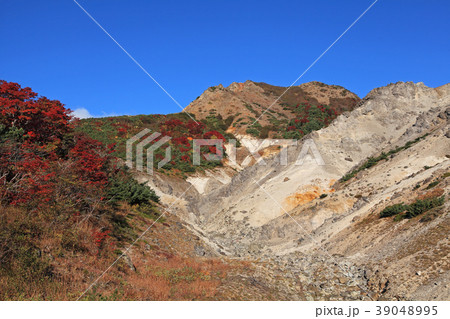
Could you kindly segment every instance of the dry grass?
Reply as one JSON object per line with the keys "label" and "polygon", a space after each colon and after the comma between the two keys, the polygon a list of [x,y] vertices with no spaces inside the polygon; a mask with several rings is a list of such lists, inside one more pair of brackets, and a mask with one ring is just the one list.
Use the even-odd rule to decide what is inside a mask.
{"label": "dry grass", "polygon": [[428,199],[436,197],[440,197],[441,196],[445,193],[444,189],[440,188],[436,188],[429,191],[424,193],[424,194],[418,196],[417,199],[422,200]]}
{"label": "dry grass", "polygon": [[197,261],[190,258],[183,258],[174,256],[165,260],[157,259],[145,260],[145,264],[141,259],[137,266],[138,271],[131,274],[127,279],[127,283],[124,288],[124,298],[136,300],[207,300],[213,298],[222,280],[226,275],[228,267],[220,261],[214,260]]}
{"label": "dry grass", "polygon": [[[8,209],[1,210],[0,219],[0,300],[75,300],[118,257],[121,250],[117,247],[127,247],[131,240],[119,243],[115,238],[108,237],[99,248],[91,235],[99,228],[90,223],[75,223],[71,221],[52,222],[42,216],[26,214],[22,209]],[[195,258],[190,257],[181,250],[186,250],[189,246],[177,247],[181,255],[159,247],[144,250],[145,242],[140,242],[134,247],[131,255],[136,271],[131,270],[129,265],[122,259],[82,298],[87,300],[213,300],[217,290],[230,267],[217,259]],[[154,221],[135,215],[129,225],[138,233]],[[174,229],[161,224],[154,228],[153,236],[168,236],[165,232]]]}

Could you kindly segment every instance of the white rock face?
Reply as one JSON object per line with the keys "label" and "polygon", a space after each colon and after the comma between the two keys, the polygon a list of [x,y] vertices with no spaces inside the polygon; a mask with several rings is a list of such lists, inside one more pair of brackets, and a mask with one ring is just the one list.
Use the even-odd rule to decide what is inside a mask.
{"label": "white rock face", "polygon": [[[239,173],[230,184],[204,195],[203,204],[200,205],[200,214],[207,215],[210,221],[205,227],[216,230],[226,226],[222,225],[225,217],[219,217],[228,213],[226,218],[233,221],[235,211],[237,220],[243,220],[240,211],[246,211],[247,220],[250,226],[259,227],[273,219],[283,215],[289,210],[295,208],[295,195],[298,203],[303,203],[301,195],[310,196],[315,192],[317,196],[330,191],[335,181],[368,157],[388,148],[403,144],[417,137],[430,127],[426,121],[418,126],[421,117],[426,118],[442,110],[449,102],[449,94],[439,94],[435,89],[426,87],[421,83],[399,83],[371,91],[359,108],[350,113],[341,116],[329,126],[311,135],[326,165],[318,165],[312,160],[300,166],[294,164],[302,145],[290,150],[287,167],[279,165],[275,159],[267,161],[267,165],[257,165],[248,168]],[[246,140],[249,148],[255,151],[255,145]],[[216,215],[221,220],[216,220]]]}
{"label": "white rock face", "polygon": [[[254,165],[233,173],[226,170],[213,171],[202,177],[194,177],[187,180],[197,188],[196,194],[190,194],[185,209],[195,217],[189,220],[212,241],[220,245],[229,254],[239,256],[248,254],[265,256],[284,255],[297,251],[306,253],[339,254],[368,267],[373,267],[373,261],[381,264],[386,257],[385,246],[390,245],[391,265],[384,266],[394,273],[395,266],[417,272],[416,266],[410,262],[422,249],[431,250],[426,244],[418,244],[417,249],[405,257],[400,252],[420,241],[419,235],[435,231],[433,227],[448,225],[448,200],[445,206],[446,213],[428,224],[408,224],[403,234],[394,230],[404,224],[391,224],[377,217],[383,207],[400,200],[408,202],[427,191],[421,186],[449,171],[450,163],[450,84],[435,89],[427,87],[422,83],[395,83],[372,90],[356,109],[340,116],[329,126],[306,137],[297,146],[289,148],[287,165],[280,165],[279,155],[264,159],[265,165]],[[337,180],[366,161],[368,157],[392,150],[426,134],[430,135],[360,174],[349,182],[334,189]],[[295,165],[307,138],[312,138],[325,164],[320,166],[310,153],[302,165]],[[413,296],[419,293],[426,283],[409,282],[405,270],[405,285],[397,293]],[[441,182],[442,191],[448,196],[449,182]],[[441,260],[442,254],[435,257],[437,264],[448,265]],[[446,292],[440,293],[439,298],[450,295],[448,282]],[[448,245],[448,237],[443,236],[439,243]],[[432,287],[427,290],[430,296],[438,292]],[[322,194],[328,194],[323,200],[318,197]],[[365,219],[367,224],[358,224]]]}

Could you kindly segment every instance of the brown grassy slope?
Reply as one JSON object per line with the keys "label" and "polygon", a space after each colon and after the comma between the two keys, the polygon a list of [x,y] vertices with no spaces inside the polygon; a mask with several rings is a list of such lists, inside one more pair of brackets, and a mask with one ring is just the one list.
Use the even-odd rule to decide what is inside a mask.
{"label": "brown grassy slope", "polygon": [[[257,119],[259,124],[263,126],[272,126],[271,131],[276,131],[275,127],[286,123],[295,116],[291,107],[303,103],[330,105],[340,113],[353,109],[360,100],[357,95],[340,86],[326,84],[318,82],[311,82],[292,87],[284,94],[287,88],[259,82],[247,81],[243,83],[233,83],[226,88],[221,85],[209,88],[200,96],[186,107],[185,111],[192,113],[199,119],[203,119],[209,116],[220,116],[224,119],[233,117],[229,130],[233,132],[242,133]],[[284,95],[278,100],[282,94]]]}
{"label": "brown grassy slope", "polygon": [[314,81],[291,87],[290,89],[286,91],[287,87],[274,86],[261,82],[255,84],[263,88],[266,94],[271,94],[278,97],[281,96],[280,101],[279,99],[280,104],[295,105],[299,103],[321,104],[330,106],[341,112],[352,110],[355,105],[360,99],[357,95],[348,90],[343,87],[335,85],[328,85],[320,82]]}
{"label": "brown grassy slope", "polygon": [[191,232],[181,220],[170,214],[164,216],[163,222],[156,222],[134,211],[132,207],[125,205],[121,209],[129,224],[129,238],[120,243],[121,249],[114,249],[117,245],[114,238],[108,238],[100,251],[92,239],[92,235],[95,230],[87,223],[72,224],[52,223],[37,215],[31,216],[17,208],[2,208],[1,233],[6,235],[5,227],[15,232],[23,232],[23,237],[30,245],[8,242],[8,238],[1,238],[1,245],[7,245],[12,250],[26,250],[22,257],[11,261],[10,270],[4,269],[0,272],[0,300],[76,300],[117,258],[131,243],[151,225],[153,225],[143,238],[136,243],[125,257],[121,258],[97,283],[82,296],[81,300],[281,300],[303,299],[302,285],[298,280],[293,284],[287,284],[283,281],[278,284],[271,283],[271,275],[262,275],[259,262],[232,259],[221,256],[214,251],[197,236]]}
{"label": "brown grassy slope", "polygon": [[[117,258],[154,220],[134,211],[133,207],[125,206],[121,209],[129,226],[122,229],[130,236],[123,236],[123,242],[116,243],[117,239],[110,237],[98,248],[92,236],[95,230],[89,223],[81,222],[76,224],[59,221],[52,222],[36,214],[30,214],[18,208],[1,208],[1,239],[2,251],[1,262],[9,262],[0,271],[0,300],[76,300]],[[93,300],[186,300],[209,299],[214,297],[216,290],[229,267],[205,249],[209,257],[199,258],[195,255],[194,249],[198,239],[191,233],[175,218],[169,215],[164,221],[155,223],[148,234],[134,246],[131,251],[106,273],[98,282],[82,299]],[[19,256],[12,259],[8,261],[8,255]],[[24,242],[16,242],[22,237]],[[20,233],[21,237],[11,235]]]}

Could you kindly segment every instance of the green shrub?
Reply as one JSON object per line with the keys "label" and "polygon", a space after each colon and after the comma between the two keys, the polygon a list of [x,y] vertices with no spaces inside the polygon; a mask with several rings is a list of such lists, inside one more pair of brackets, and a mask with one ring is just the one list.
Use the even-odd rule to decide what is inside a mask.
{"label": "green shrub", "polygon": [[260,133],[259,137],[265,139],[263,138],[268,138],[270,132],[275,130],[276,129],[272,126],[264,126],[260,129]]}
{"label": "green shrub", "polygon": [[155,202],[159,202],[159,198],[154,191],[144,183],[139,183],[132,178],[120,179],[112,179],[110,186],[108,190],[108,195],[112,202],[124,201],[131,205],[140,205],[149,203],[151,201]]}
{"label": "green shrub", "polygon": [[1,124],[0,125],[0,142],[4,142],[8,140],[11,140],[19,142],[23,141],[23,139],[25,132],[22,128],[18,128],[14,126],[9,128]]}
{"label": "green shrub", "polygon": [[[386,207],[380,214],[380,218],[388,217],[396,215],[395,221],[398,221],[404,218],[408,218],[409,219],[419,215],[436,207],[443,205],[445,201],[445,195],[440,197],[435,197],[427,199],[421,200],[419,199],[409,205],[405,205],[402,203]],[[405,215],[398,215],[401,213],[406,211]]]}
{"label": "green shrub", "polygon": [[440,181],[438,180],[436,181],[435,181],[429,184],[426,188],[426,189],[430,189],[434,187],[440,183]]}
{"label": "green shrub", "polygon": [[287,131],[289,132],[284,132],[282,133],[282,137],[286,139],[300,139],[305,135],[297,131]]}
{"label": "green shrub", "polygon": [[250,104],[245,103],[245,107],[256,116],[258,117],[260,116],[259,112],[254,109]]}
{"label": "green shrub", "polygon": [[409,207],[407,206],[402,203],[398,204],[395,204],[387,207],[382,210],[384,211],[381,211],[380,216],[381,218],[393,216],[403,212]]}
{"label": "green shrub", "polygon": [[259,137],[260,133],[257,129],[253,128],[247,128],[246,131],[246,133],[256,137]]}
{"label": "green shrub", "polygon": [[406,213],[406,217],[408,218],[412,218],[421,214],[433,208],[443,205],[445,201],[445,196],[440,196],[442,197],[437,197],[421,200],[416,200],[413,204],[409,205]]}
{"label": "green shrub", "polygon": [[395,216],[393,220],[396,222],[398,222],[406,218],[407,217],[403,214],[399,214]]}

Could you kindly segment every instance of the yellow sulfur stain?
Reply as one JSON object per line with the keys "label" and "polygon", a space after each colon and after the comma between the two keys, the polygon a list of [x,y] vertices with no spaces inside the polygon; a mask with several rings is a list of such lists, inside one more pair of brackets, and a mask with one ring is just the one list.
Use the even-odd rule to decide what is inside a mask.
{"label": "yellow sulfur stain", "polygon": [[320,188],[316,186],[311,186],[309,191],[303,192],[299,192],[291,195],[284,200],[284,204],[283,206],[286,210],[290,210],[293,209],[298,206],[301,205],[305,204],[319,197],[324,191]]}

